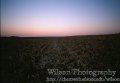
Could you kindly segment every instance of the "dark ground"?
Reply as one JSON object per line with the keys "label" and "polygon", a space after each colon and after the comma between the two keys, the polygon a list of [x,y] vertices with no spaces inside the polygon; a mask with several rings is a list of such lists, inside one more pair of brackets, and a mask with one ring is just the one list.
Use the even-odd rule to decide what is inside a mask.
{"label": "dark ground", "polygon": [[[68,37],[52,38],[54,37],[42,38],[31,38],[11,37],[5,37],[0,39],[1,46],[0,48],[1,52],[0,57],[0,83],[46,83],[46,77],[48,76],[47,69],[54,68],[62,70],[78,69],[83,70],[106,70],[108,69],[113,70],[117,72],[115,76],[120,78],[120,35],[106,35],[102,36],[82,36]],[[53,82],[56,83],[62,83],[60,82]],[[73,83],[75,82],[70,82]]]}

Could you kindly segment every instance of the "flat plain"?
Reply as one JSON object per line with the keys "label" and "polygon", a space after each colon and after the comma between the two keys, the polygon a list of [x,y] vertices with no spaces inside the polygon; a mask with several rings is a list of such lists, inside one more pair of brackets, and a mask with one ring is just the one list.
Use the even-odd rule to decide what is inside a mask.
{"label": "flat plain", "polygon": [[[1,45],[0,49],[1,51],[0,59],[1,71],[1,83],[46,83],[46,77],[48,76],[47,69],[54,69],[67,70],[71,69],[90,70],[98,70],[100,71],[109,69],[117,72],[115,76],[120,78],[120,34],[115,34],[117,35],[109,35],[89,36],[81,36],[61,37],[33,37],[35,38],[29,37],[4,37],[0,39]],[[61,83],[59,82],[54,82],[57,83]]]}

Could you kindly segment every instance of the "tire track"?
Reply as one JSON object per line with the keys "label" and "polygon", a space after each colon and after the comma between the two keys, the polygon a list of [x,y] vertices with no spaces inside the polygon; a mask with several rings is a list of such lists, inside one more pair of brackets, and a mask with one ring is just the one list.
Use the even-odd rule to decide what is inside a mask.
{"label": "tire track", "polygon": [[57,66],[59,63],[59,58],[61,54],[60,50],[61,52],[61,48],[60,47],[57,39],[52,39],[50,44],[48,48],[49,49],[45,51],[45,54],[40,61],[41,66],[42,68],[49,67],[53,67],[51,68],[57,67]]}

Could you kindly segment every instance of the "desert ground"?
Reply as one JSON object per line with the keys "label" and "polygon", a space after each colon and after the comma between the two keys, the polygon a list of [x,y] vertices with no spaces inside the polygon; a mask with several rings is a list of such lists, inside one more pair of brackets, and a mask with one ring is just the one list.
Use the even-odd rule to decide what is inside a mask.
{"label": "desert ground", "polygon": [[[48,69],[54,69],[67,70],[71,69],[90,70],[98,70],[100,71],[110,69],[110,70],[114,70],[117,72],[115,76],[120,78],[120,34],[116,34],[118,35],[109,35],[89,36],[80,36],[60,37],[1,37],[0,39],[1,45],[0,49],[1,51],[0,58],[1,78],[1,83],[53,83],[51,82],[46,82],[46,77],[49,76],[47,70]],[[56,83],[62,83],[62,82],[53,82]],[[68,82],[64,82],[63,83],[67,83]],[[73,83],[75,82],[71,82],[69,83]]]}

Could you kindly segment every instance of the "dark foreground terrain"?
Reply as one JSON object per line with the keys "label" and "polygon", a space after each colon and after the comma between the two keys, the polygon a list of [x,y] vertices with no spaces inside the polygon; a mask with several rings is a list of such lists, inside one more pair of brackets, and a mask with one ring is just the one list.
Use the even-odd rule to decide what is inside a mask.
{"label": "dark foreground terrain", "polygon": [[[47,71],[47,69],[57,69],[65,71],[67,70],[74,69],[97,71],[104,71],[109,69],[112,70],[116,71],[116,73],[114,77],[116,77],[120,78],[120,35],[107,35],[103,36],[81,36],[69,37],[43,38],[27,38],[11,37],[1,38],[0,41],[1,45],[0,50],[1,50],[0,59],[0,83],[61,83],[61,81],[47,82],[46,79],[48,77],[57,77],[57,75],[53,76],[50,76]],[[79,76],[65,75],[61,75],[62,78],[62,76],[69,77],[77,77]],[[78,81],[73,81],[69,83],[75,83]],[[67,82],[63,82],[63,83],[67,83],[70,81],[65,81]],[[79,77],[83,77],[85,76],[81,76]],[[82,83],[80,82],[79,82],[77,83]]]}

